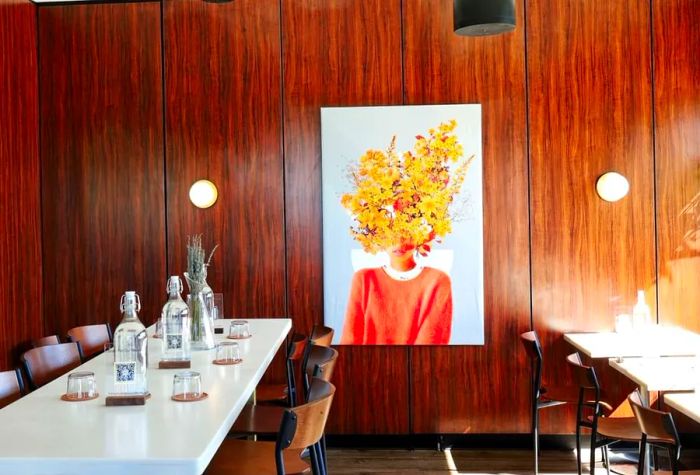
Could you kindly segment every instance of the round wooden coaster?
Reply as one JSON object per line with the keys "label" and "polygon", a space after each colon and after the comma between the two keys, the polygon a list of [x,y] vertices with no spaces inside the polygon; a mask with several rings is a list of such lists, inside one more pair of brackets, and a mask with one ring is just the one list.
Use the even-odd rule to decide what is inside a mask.
{"label": "round wooden coaster", "polygon": [[233,340],[243,340],[248,339],[252,337],[252,334],[247,335],[249,336],[243,337],[239,337],[229,336],[226,338]]}
{"label": "round wooden coaster", "polygon": [[240,358],[235,360],[227,359],[217,359],[213,360],[213,364],[220,365],[235,365],[241,363],[243,360]]}
{"label": "round wooden coaster", "polygon": [[178,402],[193,402],[200,401],[205,399],[209,396],[206,392],[202,392],[200,396],[197,398],[193,398],[190,396],[186,396],[185,394],[181,394],[173,395],[171,399]]}
{"label": "round wooden coaster", "polygon": [[70,394],[65,394],[61,395],[60,399],[63,401],[70,402],[79,402],[93,400],[98,398],[99,397],[99,393],[95,393],[92,397],[87,396],[79,397],[78,398],[77,393],[72,393]]}

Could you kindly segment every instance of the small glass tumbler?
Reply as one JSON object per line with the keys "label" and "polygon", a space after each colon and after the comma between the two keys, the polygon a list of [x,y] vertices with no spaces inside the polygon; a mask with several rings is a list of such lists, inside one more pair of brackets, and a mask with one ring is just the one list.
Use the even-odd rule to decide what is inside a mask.
{"label": "small glass tumbler", "polygon": [[228,338],[233,339],[245,339],[251,336],[249,327],[249,323],[245,320],[233,320],[230,326]]}
{"label": "small glass tumbler", "polygon": [[202,399],[203,393],[202,391],[201,376],[199,372],[191,371],[183,371],[175,374],[173,384],[172,399],[178,401],[194,401]]}
{"label": "small glass tumbler", "polygon": [[238,343],[234,342],[223,341],[217,345],[216,354],[216,358],[214,361],[215,364],[224,365],[230,365],[239,363],[242,361],[240,357],[240,348]]}
{"label": "small glass tumbler", "polygon": [[213,297],[214,304],[213,309],[212,320],[222,319],[225,318],[224,307],[224,293],[215,293]]}
{"label": "small glass tumbler", "polygon": [[94,399],[98,397],[95,375],[94,372],[84,371],[71,373],[68,376],[66,393],[63,398],[64,400],[73,401],[82,401]]}

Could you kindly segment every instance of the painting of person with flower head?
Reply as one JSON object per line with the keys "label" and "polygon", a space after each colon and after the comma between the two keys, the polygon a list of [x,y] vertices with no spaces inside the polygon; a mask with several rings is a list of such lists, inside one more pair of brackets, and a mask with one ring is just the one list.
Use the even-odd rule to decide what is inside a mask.
{"label": "painting of person with flower head", "polygon": [[[352,275],[347,284],[345,309],[336,304],[332,311],[341,317],[334,326],[340,336],[336,343],[351,345],[444,345],[461,339],[453,337],[455,301],[463,303],[470,293],[455,288],[451,273],[454,250],[439,249],[455,228],[474,215],[474,195],[461,193],[471,173],[479,174],[479,211],[481,207],[480,173],[474,171],[478,150],[466,150],[457,132],[460,120],[451,117],[433,123],[410,137],[410,147],[398,149],[399,133],[387,137],[384,148],[369,148],[346,164],[344,173],[347,186],[344,192],[333,195],[350,220],[344,231],[360,249],[351,250]],[[481,275],[481,255],[473,268]],[[483,290],[477,287],[475,301]]]}

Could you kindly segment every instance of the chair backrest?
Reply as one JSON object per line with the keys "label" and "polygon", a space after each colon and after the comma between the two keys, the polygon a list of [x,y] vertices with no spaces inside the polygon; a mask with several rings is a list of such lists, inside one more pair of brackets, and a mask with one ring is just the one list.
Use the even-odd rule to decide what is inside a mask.
{"label": "chair backrest", "polygon": [[536,331],[528,331],[520,335],[521,341],[531,362],[531,391],[532,403],[536,405],[536,401],[539,397],[542,384],[542,348]]}
{"label": "chair backrest", "polygon": [[56,335],[52,335],[44,337],[32,341],[32,347],[35,348],[52,345],[57,345],[61,343],[59,337]]}
{"label": "chair backrest", "polygon": [[330,347],[318,346],[312,344],[310,348],[307,362],[306,371],[304,378],[304,388],[306,400],[310,400],[309,394],[310,388],[310,381],[316,378],[329,382],[331,380],[338,357],[338,351]]}
{"label": "chair backrest", "polygon": [[77,367],[81,364],[81,355],[79,343],[73,342],[41,347],[29,350],[22,355],[21,359],[25,366],[30,384],[34,388],[38,388],[67,372]]}
{"label": "chair backrest", "polygon": [[316,444],[323,435],[329,412],[336,388],[330,383],[319,379],[314,379],[311,384],[311,394],[315,397],[305,404],[286,410],[283,417],[277,442],[277,452],[284,450],[301,450]]}
{"label": "chair backrest", "polygon": [[567,356],[566,359],[573,371],[575,381],[581,389],[592,389],[599,393],[600,388],[596,374],[593,367],[584,365],[582,362],[579,354],[576,352]]}
{"label": "chair backrest", "polygon": [[680,438],[675,426],[673,418],[670,412],[659,411],[645,406],[642,401],[637,389],[628,396],[628,400],[631,406],[640,428],[641,432],[647,436],[650,441],[661,441],[667,444],[680,447]]}
{"label": "chair backrest", "polygon": [[112,334],[109,324],[96,324],[77,327],[73,328],[67,332],[71,342],[79,342],[85,358],[91,357],[102,352],[105,344],[111,342]]}
{"label": "chair backrest", "polygon": [[311,334],[310,340],[313,345],[327,347],[331,346],[332,341],[334,334],[334,329],[321,325],[317,325],[313,327]]}
{"label": "chair backrest", "polygon": [[291,361],[299,361],[303,358],[308,342],[308,338],[302,334],[296,333],[292,335],[292,337],[287,348],[287,359]]}
{"label": "chair backrest", "polygon": [[0,372],[0,408],[4,407],[9,404],[21,398],[24,392],[24,388],[20,370],[18,369],[8,371]]}

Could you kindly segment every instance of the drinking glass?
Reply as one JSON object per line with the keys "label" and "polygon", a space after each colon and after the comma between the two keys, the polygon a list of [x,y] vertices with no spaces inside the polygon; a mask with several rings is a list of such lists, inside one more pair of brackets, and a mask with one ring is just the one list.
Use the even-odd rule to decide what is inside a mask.
{"label": "drinking glass", "polygon": [[632,329],[632,320],[630,314],[620,314],[615,316],[615,332],[621,334],[629,333]]}
{"label": "drinking glass", "polygon": [[233,320],[230,326],[228,338],[233,339],[245,339],[251,336],[249,328],[249,323],[245,320]]}
{"label": "drinking glass", "polygon": [[241,361],[240,354],[240,348],[238,343],[234,342],[223,341],[217,345],[216,356],[214,363],[223,365],[239,363]]}
{"label": "drinking glass", "polygon": [[203,395],[201,387],[201,376],[199,372],[191,371],[183,371],[175,374],[173,384],[172,399],[178,401],[191,401],[201,399]]}
{"label": "drinking glass", "polygon": [[98,396],[94,372],[85,371],[81,371],[68,374],[67,389],[65,399],[70,400],[77,401],[93,399]]}
{"label": "drinking glass", "polygon": [[214,302],[213,309],[212,320],[221,319],[225,318],[224,307],[224,297],[223,293],[215,293],[213,298]]}

